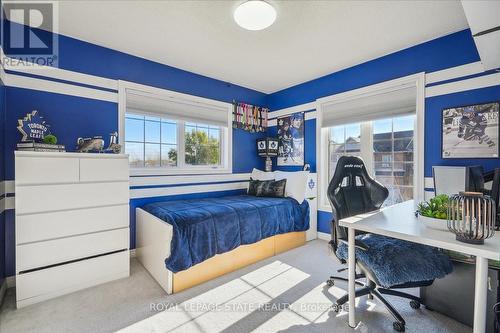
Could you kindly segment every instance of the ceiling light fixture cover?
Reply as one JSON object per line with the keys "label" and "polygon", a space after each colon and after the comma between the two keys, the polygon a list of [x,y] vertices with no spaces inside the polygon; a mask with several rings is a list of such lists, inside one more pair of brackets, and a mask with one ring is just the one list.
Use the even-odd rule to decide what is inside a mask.
{"label": "ceiling light fixture cover", "polygon": [[239,5],[234,12],[234,19],[238,25],[245,29],[254,31],[261,30],[267,28],[273,24],[276,19],[277,14],[275,8],[267,2],[260,0],[250,0]]}

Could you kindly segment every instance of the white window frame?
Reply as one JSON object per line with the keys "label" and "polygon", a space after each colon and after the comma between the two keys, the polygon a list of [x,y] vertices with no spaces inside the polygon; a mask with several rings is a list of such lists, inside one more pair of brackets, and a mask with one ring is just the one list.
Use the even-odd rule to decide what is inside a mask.
{"label": "white window frame", "polygon": [[[181,125],[184,129],[185,121],[177,121],[177,128],[178,164],[176,167],[136,168],[130,168],[130,176],[159,175],[207,174],[232,174],[232,112],[233,106],[229,103],[214,100],[153,87],[121,80],[118,80],[118,92],[119,96],[118,105],[119,112],[118,113],[118,140],[122,147],[122,152],[124,152],[125,144],[125,116],[127,108],[127,93],[132,90],[135,94],[139,93],[150,94],[182,103],[183,102],[206,104],[215,107],[227,110],[227,127],[220,127],[220,144],[221,164],[217,166],[212,166],[202,165],[198,166],[186,165],[184,159],[184,136],[181,135]],[[168,118],[167,113],[164,118]]]}
{"label": "white window frame", "polygon": [[[318,210],[332,212],[327,196],[329,164],[329,128],[322,128],[322,110],[335,104],[384,93],[390,90],[406,89],[410,85],[416,87],[416,99],[415,103],[416,111],[416,116],[414,132],[414,159],[415,163],[414,178],[414,200],[417,202],[424,200],[424,139],[425,107],[425,72],[420,73],[380,83],[322,98],[316,100],[317,119],[316,122],[316,135],[317,149],[316,154],[318,162],[317,167],[319,189],[318,196]],[[361,136],[365,135],[369,139],[361,141],[361,144],[372,147],[373,138],[366,134],[371,133],[371,128],[366,127],[361,129]],[[366,161],[367,171],[372,172],[372,161]]]}

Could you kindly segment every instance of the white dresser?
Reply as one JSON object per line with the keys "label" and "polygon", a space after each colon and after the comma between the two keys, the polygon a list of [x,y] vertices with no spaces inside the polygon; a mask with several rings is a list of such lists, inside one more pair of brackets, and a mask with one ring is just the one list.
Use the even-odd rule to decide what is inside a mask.
{"label": "white dresser", "polygon": [[17,308],[21,307],[129,275],[129,167],[127,155],[35,152],[16,152],[15,156],[16,276],[16,286]]}

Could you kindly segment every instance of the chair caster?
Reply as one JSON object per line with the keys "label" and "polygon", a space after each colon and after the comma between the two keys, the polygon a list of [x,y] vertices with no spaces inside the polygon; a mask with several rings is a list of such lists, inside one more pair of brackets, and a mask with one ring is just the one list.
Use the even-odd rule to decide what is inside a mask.
{"label": "chair caster", "polygon": [[338,304],[334,304],[333,303],[332,308],[335,313],[339,313],[340,311],[340,306]]}
{"label": "chair caster", "polygon": [[411,300],[410,303],[411,308],[414,309],[419,309],[421,307],[421,303],[415,300]]}
{"label": "chair caster", "polygon": [[395,331],[400,332],[404,332],[405,330],[405,324],[404,324],[400,322],[393,322],[393,327]]}
{"label": "chair caster", "polygon": [[326,282],[326,283],[328,287],[332,287],[336,284],[335,283],[333,279],[328,279]]}

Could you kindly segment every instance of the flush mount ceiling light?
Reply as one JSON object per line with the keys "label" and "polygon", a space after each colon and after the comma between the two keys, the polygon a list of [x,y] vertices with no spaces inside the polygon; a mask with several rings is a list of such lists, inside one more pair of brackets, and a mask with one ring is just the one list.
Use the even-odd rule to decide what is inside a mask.
{"label": "flush mount ceiling light", "polygon": [[238,25],[245,29],[254,31],[261,30],[267,28],[273,24],[277,16],[275,8],[267,2],[260,0],[250,0],[239,5],[234,12],[234,19]]}

